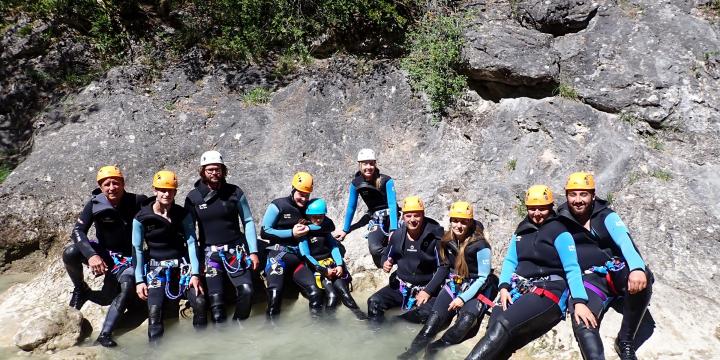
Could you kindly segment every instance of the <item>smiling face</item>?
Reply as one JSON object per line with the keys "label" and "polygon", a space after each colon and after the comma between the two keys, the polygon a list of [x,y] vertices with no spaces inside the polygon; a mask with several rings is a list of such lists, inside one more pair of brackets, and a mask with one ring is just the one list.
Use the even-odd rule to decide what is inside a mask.
{"label": "smiling face", "polygon": [[538,206],[528,206],[527,209],[529,218],[533,223],[537,225],[541,225],[546,219],[550,217],[552,210],[552,204],[548,205]]}
{"label": "smiling face", "polygon": [[373,177],[377,169],[375,160],[370,160],[366,161],[363,161],[359,162],[359,166],[361,175],[367,180],[371,180]]}
{"label": "smiling face", "polygon": [[589,190],[573,190],[571,191],[567,191],[566,194],[568,204],[570,210],[575,217],[583,217],[588,215],[591,210],[592,205],[594,200],[594,192]]}
{"label": "smiling face", "polygon": [[421,228],[424,222],[424,211],[413,211],[411,212],[405,212],[403,215],[403,219],[409,231],[415,231]]}
{"label": "smiling face", "polygon": [[102,180],[99,184],[100,188],[103,193],[112,204],[118,203],[122,197],[124,193],[124,182],[123,178],[117,177],[109,177]]}
{"label": "smiling face", "polygon": [[472,219],[458,218],[450,218],[450,224],[451,230],[456,239],[460,240],[464,240],[468,235],[473,221]]}
{"label": "smiling face", "polygon": [[174,198],[176,194],[177,190],[176,189],[154,188],[153,191],[156,198],[156,202],[164,206],[171,206],[174,202]]}
{"label": "smiling face", "polygon": [[297,206],[301,208],[305,208],[307,205],[309,201],[310,197],[310,193],[297,190],[296,189],[293,193],[293,199]]}

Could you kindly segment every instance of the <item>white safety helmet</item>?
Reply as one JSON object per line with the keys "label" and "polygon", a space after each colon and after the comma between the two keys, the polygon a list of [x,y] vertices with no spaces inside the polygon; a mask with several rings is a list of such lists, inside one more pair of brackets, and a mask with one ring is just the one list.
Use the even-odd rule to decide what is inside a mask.
{"label": "white safety helmet", "polygon": [[357,160],[358,162],[369,161],[377,161],[375,153],[372,149],[361,149],[358,153]]}
{"label": "white safety helmet", "polygon": [[222,156],[218,151],[212,150],[211,151],[207,151],[202,154],[200,162],[200,165],[203,166],[211,164],[223,164],[224,166],[224,162]]}

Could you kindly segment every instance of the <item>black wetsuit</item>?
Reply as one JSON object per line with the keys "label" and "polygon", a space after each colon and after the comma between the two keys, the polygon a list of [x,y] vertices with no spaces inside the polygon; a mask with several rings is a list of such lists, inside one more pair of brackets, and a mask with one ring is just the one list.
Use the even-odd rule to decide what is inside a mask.
{"label": "black wetsuit", "polygon": [[[422,232],[418,239],[410,240],[407,235],[407,227],[404,223],[392,235],[381,260],[383,264],[390,257],[397,266],[397,270],[391,277],[390,284],[377,291],[368,300],[368,316],[375,321],[382,321],[386,310],[401,306],[409,310],[418,309],[413,305],[415,297],[420,290],[424,290],[431,296],[436,296],[444,282],[447,273],[447,269],[443,272],[440,268],[440,261],[437,250],[439,242],[443,233],[443,228],[433,219],[425,217]],[[417,320],[412,317],[405,317],[410,321],[423,321],[428,314],[421,313]],[[422,307],[429,310],[432,302]]]}
{"label": "black wetsuit", "polygon": [[[135,303],[138,299],[135,295],[134,269],[132,257],[132,246],[131,235],[133,218],[140,208],[141,202],[145,200],[146,196],[125,192],[117,206],[113,207],[105,195],[99,189],[95,189],[90,200],[86,203],[73,228],[71,235],[73,243],[65,248],[63,254],[63,262],[76,291],[85,292],[88,288],[84,280],[82,264],[87,264],[87,260],[94,255],[100,256],[109,269],[104,280],[103,293],[109,293],[109,297],[113,299],[100,333],[110,335],[119,317],[123,314],[130,303]],[[97,241],[90,241],[87,234],[89,230],[94,224]],[[104,295],[100,300],[92,299],[102,305],[107,305]],[[82,306],[82,302],[73,305],[78,308]]]}
{"label": "black wetsuit", "polygon": [[[186,296],[193,308],[194,317],[193,324],[197,327],[204,326],[207,322],[204,296],[196,296],[196,289],[185,288],[186,284],[180,284],[184,280],[189,282],[190,276],[199,276],[200,267],[197,252],[194,227],[191,215],[181,206],[174,204],[168,211],[169,220],[155,213],[153,209],[155,196],[146,201],[133,222],[133,243],[138,262],[135,273],[136,283],[146,283],[148,287],[148,335],[151,341],[160,337],[164,334],[163,317],[164,310],[171,317],[177,317],[180,296]],[[148,249],[143,251],[143,242]],[[183,264],[189,267],[183,270]]]}
{"label": "black wetsuit", "polygon": [[[249,254],[257,254],[257,242],[255,226],[247,199],[243,191],[235,185],[222,182],[218,190],[213,190],[200,180],[195,183],[195,188],[188,193],[185,202],[185,207],[197,223],[199,231],[199,246],[201,250],[201,260],[204,264],[209,303],[214,321],[221,322],[225,320],[224,299],[223,289],[225,274],[229,278],[236,290],[236,309],[233,318],[239,320],[246,319],[250,314],[253,292],[251,263],[248,258]],[[240,225],[241,218],[245,229],[244,234]]]}
{"label": "black wetsuit", "polygon": [[[367,224],[372,220],[372,224],[367,235],[369,251],[377,267],[382,268],[381,257],[388,244],[386,233],[396,230],[398,225],[398,211],[394,186],[394,179],[384,174],[377,173],[377,181],[367,182],[358,170],[349,186],[349,192],[343,228],[344,232],[349,233],[355,228]],[[357,201],[358,195],[362,198],[368,209],[367,213],[355,224],[350,226],[357,207]]]}
{"label": "black wetsuit", "polygon": [[[432,310],[424,326],[413,341],[410,347],[400,358],[410,358],[425,348],[437,333],[443,328],[448,325],[454,316],[459,315],[454,324],[441,338],[430,346],[426,354],[426,358],[432,357],[437,351],[444,347],[461,342],[477,333],[484,314],[497,294],[498,277],[492,274],[491,261],[491,246],[483,237],[483,226],[480,222],[476,221],[469,235],[469,239],[475,239],[464,249],[464,258],[468,268],[468,275],[464,278],[458,276],[455,267],[456,261],[460,251],[459,243],[452,241],[448,242],[444,252],[445,257],[441,267],[448,269],[446,280],[433,304]],[[461,298],[465,304],[458,310],[448,311],[449,305],[456,298]],[[446,232],[445,237],[451,237],[450,233]]]}
{"label": "black wetsuit", "polygon": [[578,302],[587,303],[587,297],[582,282],[581,270],[578,264],[573,239],[562,223],[555,218],[549,218],[539,228],[526,217],[520,224],[511,239],[500,277],[500,289],[511,289],[513,282],[513,273],[529,281],[534,291],[523,293],[504,312],[502,306],[495,306],[492,312],[488,329],[483,337],[466,359],[490,359],[507,358],[517,349],[548,331],[562,319],[567,296],[566,289],[573,295],[573,303]]}
{"label": "black wetsuit", "polygon": [[[604,313],[608,308],[609,302],[618,297],[622,298],[623,320],[617,338],[619,342],[632,343],[648,306],[652,292],[653,275],[649,268],[647,268],[627,228],[618,215],[607,206],[607,202],[596,198],[593,204],[589,230],[577,221],[565,202],[557,211],[561,219],[567,226],[578,244],[584,243],[589,247],[593,246],[602,250],[606,261],[612,256],[619,258],[627,264],[619,271],[611,271],[606,275],[595,272],[584,275],[589,298],[588,305],[598,319],[598,327],[589,330],[583,323],[578,324],[573,321],[573,329],[584,359],[604,359],[604,350],[599,331],[599,325]],[[639,293],[630,294],[626,291],[629,273],[635,270],[640,270],[646,273],[648,281],[647,287]],[[582,269],[587,271],[590,267],[604,265],[603,259],[593,255],[588,255],[588,251],[582,251],[578,245],[578,256]]]}
{"label": "black wetsuit", "polygon": [[[261,232],[261,237],[269,241],[267,261],[264,271],[266,281],[268,304],[266,312],[269,317],[280,313],[282,304],[282,296],[286,277],[293,277],[295,281],[301,288],[302,293],[310,300],[311,311],[315,311],[322,306],[322,293],[316,284],[306,284],[306,282],[300,282],[295,273],[303,262],[298,249],[298,240],[293,237],[292,228],[297,224],[305,221],[305,209],[298,206],[293,199],[292,194],[287,197],[279,198],[272,201],[263,217]],[[308,225],[312,231],[321,230],[327,232],[333,231],[335,226],[327,217],[322,226]]]}

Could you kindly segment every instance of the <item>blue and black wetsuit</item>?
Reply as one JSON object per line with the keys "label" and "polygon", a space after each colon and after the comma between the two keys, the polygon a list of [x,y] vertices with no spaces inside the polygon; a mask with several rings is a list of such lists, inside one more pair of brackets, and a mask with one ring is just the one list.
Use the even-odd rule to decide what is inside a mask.
{"label": "blue and black wetsuit", "polygon": [[[299,243],[299,252],[306,262],[296,271],[296,279],[305,287],[313,283],[323,290],[325,298],[325,308],[329,310],[334,309],[340,301],[356,313],[359,317],[364,318],[364,314],[360,312],[357,304],[351,295],[349,286],[351,279],[342,257],[338,243],[330,232],[316,231],[311,230],[308,235],[302,238]],[[328,268],[343,267],[343,276],[339,278],[327,278]]]}
{"label": "blue and black wetsuit", "polygon": [[[153,209],[155,197],[151,197],[146,201],[133,222],[132,242],[137,258],[137,265],[135,271],[135,283],[146,283],[148,287],[148,335],[151,340],[161,337],[164,331],[163,320],[163,307],[166,306],[168,313],[177,316],[180,296],[186,295],[193,308],[195,326],[202,326],[207,323],[204,298],[196,296],[194,288],[183,293],[191,276],[199,276],[200,270],[195,234],[195,227],[190,214],[181,206],[173,204],[168,213],[169,219],[155,213]],[[143,243],[147,249],[143,252]]]}
{"label": "blue and black wetsuit", "polygon": [[[148,197],[141,195],[125,192],[117,206],[113,207],[105,195],[99,189],[95,189],[90,200],[85,205],[76,222],[71,234],[72,244],[65,248],[63,254],[63,262],[76,291],[87,292],[88,287],[84,280],[82,264],[95,255],[99,255],[110,270],[106,273],[103,289],[111,292],[108,297],[113,299],[102,328],[100,334],[110,335],[120,315],[124,313],[126,309],[133,299],[138,299],[134,295],[135,291],[134,272],[131,235],[133,218],[140,209],[141,203]],[[90,241],[87,234],[89,230],[94,224],[97,241]],[[81,301],[70,305],[79,309],[85,301]],[[96,301],[101,305],[108,305],[103,301]]]}
{"label": "blue and black wetsuit", "polygon": [[[202,179],[195,182],[195,188],[188,193],[185,202],[185,207],[198,225],[199,233],[199,245],[205,268],[205,277],[212,316],[217,323],[225,320],[223,281],[226,274],[236,289],[236,307],[233,319],[243,320],[248,317],[251,309],[253,293],[251,262],[248,258],[249,254],[257,254],[257,237],[254,223],[246,195],[238,186],[223,181],[217,190],[212,190]],[[240,219],[244,230],[241,229]]]}
{"label": "blue and black wetsuit", "polygon": [[511,239],[499,279],[499,289],[515,289],[511,294],[519,296],[504,312],[501,305],[493,308],[488,329],[467,359],[488,359],[505,358],[517,349],[548,331],[564,317],[564,306],[567,301],[567,289],[572,295],[571,303],[587,303],[587,294],[582,282],[582,273],[578,263],[573,238],[562,223],[554,217],[548,218],[539,228],[526,217],[520,224]]}
{"label": "blue and black wetsuit", "polygon": [[[303,262],[301,258],[298,246],[298,239],[293,238],[292,229],[297,223],[306,223],[304,212],[305,208],[300,207],[294,202],[292,193],[291,195],[273,200],[267,209],[263,217],[261,231],[261,237],[269,241],[267,261],[264,271],[267,289],[268,305],[266,311],[267,315],[272,316],[280,313],[282,304],[282,297],[286,276],[293,276],[300,286],[304,296],[309,297],[311,309],[322,307],[322,294],[319,288],[314,284],[303,286],[295,277],[296,271]],[[332,232],[336,227],[327,217],[322,226],[308,225],[312,231]]]}
{"label": "blue and black wetsuit", "polygon": [[[433,219],[425,217],[422,234],[416,239],[410,240],[407,234],[407,226],[403,224],[392,234],[388,246],[382,256],[381,263],[385,262],[388,258],[392,258],[393,264],[397,264],[397,271],[391,275],[390,283],[372,295],[368,300],[368,316],[374,321],[382,321],[385,311],[394,307],[402,307],[408,310],[417,310],[414,306],[415,297],[419,291],[423,290],[431,296],[437,295],[447,276],[448,268],[440,266],[441,262],[438,255],[438,244],[443,234],[443,228]],[[428,311],[422,310],[419,315],[403,316],[408,320],[422,323],[429,314],[429,309],[433,306],[431,302],[421,307]]]}
{"label": "blue and black wetsuit", "polygon": [[[643,260],[626,226],[617,214],[607,206],[607,202],[596,198],[592,207],[592,211],[589,221],[589,230],[579,223],[570,210],[567,203],[559,206],[558,213],[576,239],[580,239],[603,250],[607,257],[616,257],[625,263],[619,271],[609,271],[607,275],[594,272],[585,275],[585,280],[591,289],[589,306],[599,319],[603,318],[601,313],[607,309],[608,300],[618,296],[622,297],[623,320],[617,337],[618,341],[632,344],[636,333],[642,321],[651,297],[653,277],[652,273]],[[587,359],[602,359],[604,351],[598,328],[588,329],[582,324],[577,324],[573,322],[575,334],[583,355]],[[627,286],[629,273],[636,270],[644,271],[648,279],[647,287],[639,293],[631,294],[627,293]],[[578,255],[584,270],[588,270],[592,266],[602,266],[603,263],[597,264],[595,260],[589,262],[585,261],[585,257],[579,251]]]}
{"label": "blue and black wetsuit", "polygon": [[[453,325],[441,338],[430,346],[425,358],[431,357],[442,348],[450,345],[457,344],[476,334],[484,315],[497,293],[498,278],[492,273],[491,262],[491,246],[486,240],[483,233],[483,225],[476,220],[466,240],[467,244],[462,252],[468,269],[468,274],[464,277],[458,274],[456,266],[462,247],[453,237],[451,231],[447,231],[444,235],[442,241],[443,246],[439,247],[441,258],[445,261],[440,265],[449,269],[449,274],[434,303],[430,314],[424,326],[413,341],[409,349],[400,358],[411,358],[426,347],[436,334],[449,323],[457,313],[458,318]],[[448,311],[449,305],[456,298],[462,299],[464,304],[460,310]]]}
{"label": "blue and black wetsuit", "polygon": [[[343,227],[343,231],[348,233],[358,226],[372,222],[367,238],[370,253],[377,267],[382,267],[381,257],[387,245],[387,234],[397,229],[398,225],[398,211],[393,178],[377,172],[372,182],[367,182],[358,170],[349,186],[349,194]],[[357,206],[358,195],[362,198],[369,211],[355,225],[351,225]]]}

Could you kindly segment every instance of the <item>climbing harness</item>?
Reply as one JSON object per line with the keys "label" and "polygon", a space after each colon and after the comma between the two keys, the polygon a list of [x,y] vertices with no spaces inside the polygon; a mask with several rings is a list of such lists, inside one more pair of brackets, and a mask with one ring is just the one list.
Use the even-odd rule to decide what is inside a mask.
{"label": "climbing harness", "polygon": [[540,282],[554,281],[565,280],[560,276],[556,275],[552,275],[527,279],[517,274],[513,274],[511,280],[511,289],[510,293],[513,303],[523,295],[528,293],[532,293],[541,297],[546,297],[562,307],[560,298],[550,291],[545,289],[546,288],[536,286],[535,283]]}
{"label": "climbing harness", "polygon": [[425,288],[424,286],[416,286],[410,283],[406,282],[399,278],[398,277],[399,285],[399,290],[403,297],[401,308],[408,310],[412,309],[415,304],[417,294]]}
{"label": "climbing harness", "polygon": [[109,254],[113,261],[114,265],[111,271],[112,274],[115,275],[121,274],[124,270],[132,266],[132,257],[127,257],[119,253],[109,251]]}
{"label": "climbing harness", "polygon": [[282,259],[287,253],[294,254],[299,254],[299,250],[297,246],[285,246],[276,244],[267,248],[268,251],[279,251],[276,255],[267,259],[266,265],[264,269],[264,276],[266,277],[270,275],[283,275],[284,271],[285,263]]}
{"label": "climbing harness", "polygon": [[[596,273],[604,276],[607,282],[609,290],[611,291],[613,295],[620,295],[616,288],[612,279],[612,275],[611,273],[620,271],[624,269],[626,265],[622,259],[618,257],[613,257],[612,259],[607,261],[604,265],[598,266],[593,266],[585,271],[584,270],[584,274],[589,274]],[[598,289],[590,284],[589,283],[590,287],[588,287],[588,283],[584,282],[587,288],[598,294],[603,301],[607,301],[607,297]]]}
{"label": "climbing harness", "polygon": [[[209,252],[206,252],[208,260],[208,264],[214,268],[219,269],[221,265],[229,274],[234,274],[252,267],[252,262],[245,249],[244,245],[236,245],[233,249],[228,245],[217,246],[215,245],[211,245],[206,248]],[[213,253],[217,253],[220,259],[220,264],[210,258]]]}
{"label": "climbing harness", "polygon": [[[148,287],[151,288],[158,288],[164,285],[166,297],[172,300],[178,299],[184,292],[188,288],[192,274],[191,266],[184,258],[180,260],[176,259],[162,260],[158,261],[151,258],[145,268]],[[173,268],[179,268],[180,277],[179,280],[179,289],[177,294],[172,294],[170,287],[171,274]],[[152,269],[148,273],[147,268]]]}
{"label": "climbing harness", "polygon": [[378,227],[386,237],[390,235],[385,230],[384,226],[386,218],[389,216],[389,209],[383,209],[374,212],[371,216],[371,218],[367,226],[368,232],[372,232]]}

